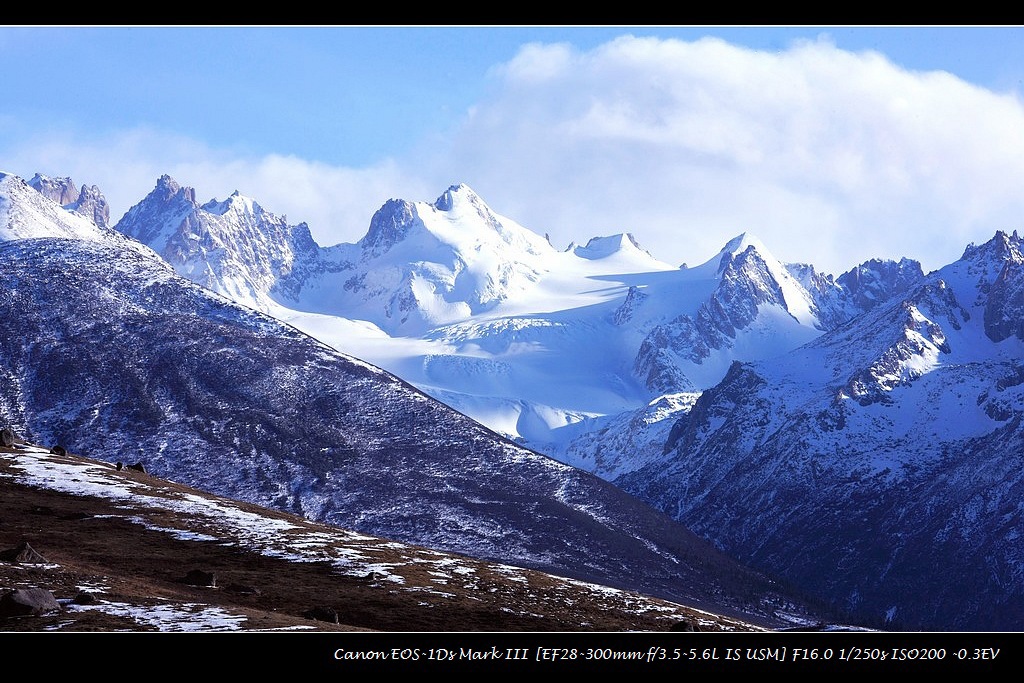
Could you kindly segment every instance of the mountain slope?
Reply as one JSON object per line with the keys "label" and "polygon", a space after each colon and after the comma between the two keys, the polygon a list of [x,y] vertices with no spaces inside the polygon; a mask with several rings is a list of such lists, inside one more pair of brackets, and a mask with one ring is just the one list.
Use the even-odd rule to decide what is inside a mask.
{"label": "mountain slope", "polygon": [[[0,581],[5,591],[41,587],[55,596],[61,609],[36,616],[0,617],[0,631],[234,631],[307,630],[464,631],[664,631],[684,620],[699,630],[757,631],[754,625],[648,597],[350,532],[292,515],[226,499],[164,479],[71,454],[54,454],[31,443],[0,447],[0,504],[5,522],[0,538],[0,551],[31,539],[30,547],[41,557],[0,561]],[[189,581],[191,572],[207,575]]]}

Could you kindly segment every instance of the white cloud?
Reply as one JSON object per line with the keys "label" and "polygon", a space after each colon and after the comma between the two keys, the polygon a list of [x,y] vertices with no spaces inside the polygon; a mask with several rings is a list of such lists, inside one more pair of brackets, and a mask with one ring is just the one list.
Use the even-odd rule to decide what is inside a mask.
{"label": "white cloud", "polygon": [[958,257],[968,242],[987,239],[997,230],[1017,227],[1024,203],[1017,181],[1024,170],[1024,109],[1016,97],[989,92],[942,72],[916,73],[901,69],[877,53],[847,53],[824,41],[799,43],[782,52],[756,52],[710,38],[695,42],[624,37],[585,53],[563,45],[530,45],[492,75],[497,81],[491,98],[476,105],[453,141],[451,158],[444,159],[497,210],[564,243],[627,229],[663,260],[696,262],[712,255],[729,237],[746,230],[758,235],[780,258],[816,262],[835,273],[869,257],[915,256],[934,268]]}

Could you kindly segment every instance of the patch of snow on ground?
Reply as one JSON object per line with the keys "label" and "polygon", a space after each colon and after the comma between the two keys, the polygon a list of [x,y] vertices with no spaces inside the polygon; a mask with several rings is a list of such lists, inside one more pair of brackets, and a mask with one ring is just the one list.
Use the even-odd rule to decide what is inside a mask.
{"label": "patch of snow on ground", "polygon": [[233,615],[218,607],[189,603],[168,603],[163,605],[143,606],[107,602],[95,605],[70,605],[66,608],[70,611],[98,610],[105,613],[128,618],[141,625],[150,626],[165,632],[230,631],[239,631],[248,618],[243,615]]}

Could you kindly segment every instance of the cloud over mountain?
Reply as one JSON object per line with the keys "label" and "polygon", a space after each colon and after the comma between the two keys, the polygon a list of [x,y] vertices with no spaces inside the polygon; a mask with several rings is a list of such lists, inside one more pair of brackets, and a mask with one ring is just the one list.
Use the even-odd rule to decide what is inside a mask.
{"label": "cloud over mountain", "polygon": [[514,57],[491,68],[488,86],[456,125],[370,163],[302,156],[284,149],[266,153],[141,121],[129,126],[84,131],[57,124],[40,131],[28,121],[6,121],[9,142],[0,149],[10,170],[28,177],[36,171],[85,178],[105,189],[113,222],[148,188],[150,179],[168,173],[224,197],[236,190],[259,199],[294,222],[305,222],[322,245],[359,239],[367,216],[391,196],[424,197],[454,181],[470,184],[500,212],[550,235],[558,247],[597,234],[629,232],[668,262],[701,262],[739,231],[754,230],[784,260],[807,259],[828,272],[841,272],[869,258],[915,256],[929,270],[954,260],[965,242],[984,240],[995,229],[1013,229],[1024,208],[1014,181],[1024,170],[1024,109],[1015,94],[990,91],[943,72],[911,72],[875,52],[849,53],[824,40],[798,43],[774,52],[751,50],[712,37],[691,42],[626,35],[585,51],[563,43],[524,45]]}

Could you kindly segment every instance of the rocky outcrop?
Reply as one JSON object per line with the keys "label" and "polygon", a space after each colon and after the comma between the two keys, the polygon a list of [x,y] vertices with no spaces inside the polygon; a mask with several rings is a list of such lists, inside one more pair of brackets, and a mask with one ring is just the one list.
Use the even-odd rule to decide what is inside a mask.
{"label": "rocky outcrop", "polygon": [[45,197],[59,204],[67,210],[85,217],[98,227],[103,228],[109,227],[110,215],[108,201],[96,185],[83,185],[80,190],[76,188],[75,184],[70,177],[51,178],[38,173],[27,183]]}
{"label": "rocky outcrop", "polygon": [[372,216],[367,233],[360,242],[364,259],[380,256],[403,239],[415,219],[414,207],[412,203],[399,199],[388,199]]}
{"label": "rocky outcrop", "polygon": [[18,617],[39,616],[53,612],[58,612],[63,609],[50,591],[40,588],[21,588],[0,595],[0,619],[6,619]]}
{"label": "rocky outcrop", "polygon": [[104,228],[110,227],[110,210],[106,199],[97,186],[93,185],[87,186],[83,184],[78,199],[66,208],[86,217],[99,227]]}
{"label": "rocky outcrop", "polygon": [[983,314],[986,336],[994,342],[999,342],[1012,337],[1024,340],[1024,261],[1007,260],[989,290]]}
{"label": "rocky outcrop", "polygon": [[880,304],[906,293],[925,278],[919,261],[903,258],[898,261],[874,259],[865,262],[836,278],[836,282],[845,292],[853,310],[858,313],[868,311]]}
{"label": "rocky outcrop", "polygon": [[49,199],[63,206],[67,206],[78,199],[79,191],[70,177],[53,178],[37,173],[29,180],[28,184]]}
{"label": "rocky outcrop", "polygon": [[26,542],[22,541],[18,546],[0,552],[0,560],[17,563],[47,563],[46,559]]}

